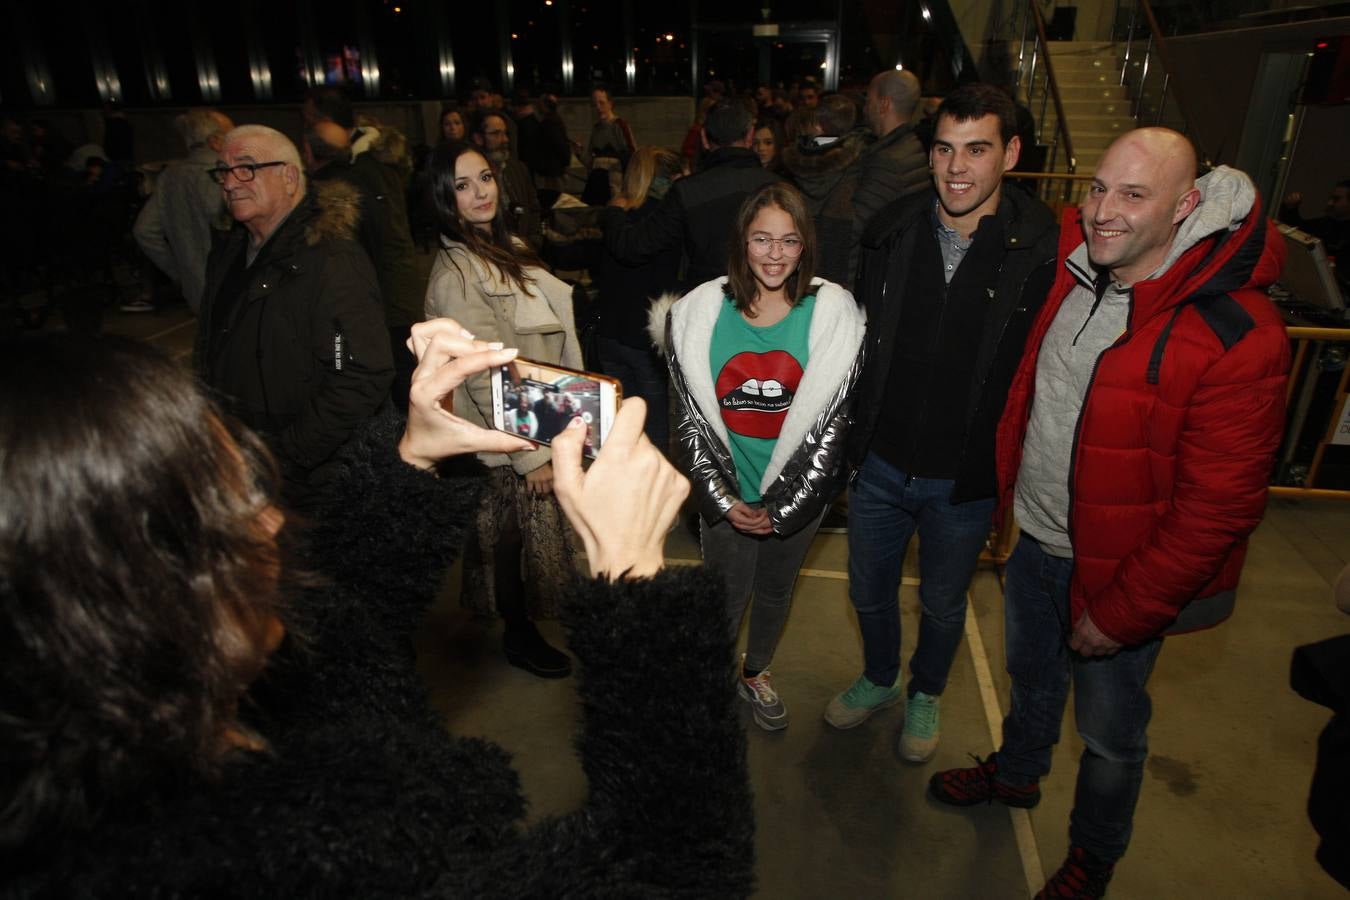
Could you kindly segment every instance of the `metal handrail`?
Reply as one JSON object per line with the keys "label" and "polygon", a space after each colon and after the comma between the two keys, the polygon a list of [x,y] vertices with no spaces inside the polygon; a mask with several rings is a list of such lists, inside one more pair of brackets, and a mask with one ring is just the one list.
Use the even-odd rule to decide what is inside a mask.
{"label": "metal handrail", "polygon": [[[1166,40],[1149,0],[1135,0],[1124,42],[1125,50],[1121,68],[1120,85],[1130,88],[1128,73],[1131,68],[1136,27],[1141,9],[1148,34],[1143,53],[1139,78],[1136,88],[1132,113],[1138,125],[1161,125],[1170,86],[1185,131],[1193,132],[1194,122],[1182,91],[1171,85],[1172,64]],[[1151,123],[1140,120],[1144,114],[1144,85],[1152,67],[1155,50],[1162,73],[1162,81],[1157,104],[1157,111]],[[1210,167],[1215,163],[1201,147],[1192,133],[1191,137],[1205,166]]]}
{"label": "metal handrail", "polygon": [[[1056,113],[1056,131],[1059,138],[1053,145],[1053,153],[1057,153],[1060,139],[1063,143],[1069,174],[1076,172],[1077,162],[1058,85],[1048,49],[1048,40],[1044,20],[1036,0],[1027,0],[1026,7],[1031,13],[1036,33],[1036,41],[1031,54],[1030,71],[1027,78],[1027,103],[1032,104],[1038,58],[1043,57],[1046,82],[1048,86],[1047,96],[1042,98],[1041,112],[1037,123],[1044,123],[1046,100],[1053,101]],[[1020,69],[1022,60],[1026,58],[1027,30],[1024,23],[1021,28],[1020,43],[1018,55]],[[1048,165],[1053,169],[1054,161],[1053,155]]]}

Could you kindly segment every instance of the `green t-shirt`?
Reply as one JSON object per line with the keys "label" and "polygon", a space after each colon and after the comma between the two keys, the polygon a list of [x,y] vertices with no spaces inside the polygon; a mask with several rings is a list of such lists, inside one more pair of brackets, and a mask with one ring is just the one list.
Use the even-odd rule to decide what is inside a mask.
{"label": "green t-shirt", "polygon": [[759,487],[808,362],[810,328],[816,296],[808,295],[779,322],[762,328],[745,319],[725,296],[711,339],[710,363],[720,414],[727,430],[741,498],[748,503],[761,500]]}

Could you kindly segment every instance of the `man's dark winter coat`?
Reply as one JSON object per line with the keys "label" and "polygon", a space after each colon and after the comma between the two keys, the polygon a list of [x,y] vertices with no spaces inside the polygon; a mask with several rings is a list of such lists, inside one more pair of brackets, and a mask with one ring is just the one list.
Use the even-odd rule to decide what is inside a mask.
{"label": "man's dark winter coat", "polygon": [[683,245],[686,258],[681,285],[684,291],[726,273],[730,243],[733,239],[737,213],[746,196],[764,185],[782,180],[761,166],[757,156],[748,149],[735,146],[715,149],[705,157],[704,169],[693,175],[676,181],[657,210],[638,223],[629,225],[622,209],[610,207],[603,212],[601,222],[608,251],[624,265],[640,265],[669,249]]}
{"label": "man's dark winter coat", "polygon": [[312,189],[263,246],[251,266],[243,270],[249,235],[239,224],[209,257],[194,360],[200,377],[244,423],[262,434],[278,458],[288,483],[301,488],[321,480],[318,470],[385,401],[393,375],[389,338],[374,269],[364,250],[354,240],[360,202],[350,186],[337,180]]}
{"label": "man's dark winter coat", "polygon": [[932,184],[927,154],[912,125],[906,124],[897,127],[868,147],[858,162],[858,186],[853,196],[854,212],[854,240],[859,241],[874,217],[883,209],[897,201],[929,190]]}
{"label": "man's dark winter coat", "polygon": [[825,146],[790,146],[784,149],[781,161],[804,196],[815,225],[816,239],[816,275],[851,289],[857,261],[855,194],[859,186],[860,161],[869,145],[870,133],[863,129],[857,129]]}
{"label": "man's dark winter coat", "polygon": [[[985,282],[972,288],[984,292],[990,305],[974,361],[966,428],[951,499],[958,502],[996,496],[997,484],[994,463],[995,433],[1011,380],[1022,355],[1026,336],[1054,278],[1058,229],[1050,209],[1021,191],[1002,190],[997,214],[983,218],[973,236],[974,242],[997,241],[1003,249],[1001,265],[981,272]],[[860,466],[886,405],[886,392],[896,331],[904,304],[930,302],[933,298],[909,296],[905,285],[920,238],[931,238],[936,194],[931,190],[889,206],[876,216],[863,238],[856,294],[867,308],[869,325],[863,374],[855,391],[855,425],[849,436],[849,464]]]}

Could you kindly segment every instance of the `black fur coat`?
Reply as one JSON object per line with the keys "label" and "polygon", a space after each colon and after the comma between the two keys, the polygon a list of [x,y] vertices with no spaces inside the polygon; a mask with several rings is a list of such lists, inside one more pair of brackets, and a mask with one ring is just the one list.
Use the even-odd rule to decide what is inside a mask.
{"label": "black fur coat", "polygon": [[477,501],[477,477],[436,479],[397,460],[392,422],[348,447],[343,478],[311,526],[309,565],[329,587],[299,591],[293,603],[292,624],[307,635],[305,643],[288,640],[252,692],[251,722],[271,745],[266,753],[239,753],[217,783],[166,775],[107,812],[92,830],[32,851],[28,871],[0,874],[0,897],[539,897],[744,897],[752,889],[753,825],[742,728],[737,719],[720,584],[702,569],[670,569],[649,580],[615,583],[576,580],[563,615],[578,664],[582,728],[575,744],[590,784],[587,802],[576,812],[523,828],[524,798],[506,752],[482,739],[454,738],[431,709],[413,662],[410,638],[454,553]]}

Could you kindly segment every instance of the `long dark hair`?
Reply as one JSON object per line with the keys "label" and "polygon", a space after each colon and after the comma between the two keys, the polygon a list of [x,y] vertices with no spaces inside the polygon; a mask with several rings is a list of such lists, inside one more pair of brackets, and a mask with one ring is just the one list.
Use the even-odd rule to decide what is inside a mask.
{"label": "long dark hair", "polygon": [[747,242],[750,224],[761,209],[772,206],[781,209],[792,218],[795,230],[803,242],[803,248],[795,270],[785,283],[789,304],[795,306],[810,293],[815,264],[816,240],[813,222],[800,191],[786,182],[776,182],[765,185],[747,197],[737,214],[734,233],[728,255],[728,278],[727,291],[738,311],[752,315],[752,304],[760,289],[750,266]]}
{"label": "long dark hair", "polygon": [[273,502],[276,466],[256,436],[223,418],[184,369],[147,346],[124,339],[55,337],[0,345],[0,728],[0,862],[43,844],[46,834],[82,828],[101,810],[151,783],[216,773],[229,746],[225,734],[240,730],[236,715],[238,700],[266,658],[258,637],[277,607],[277,546],[259,520]]}
{"label": "long dark hair", "polygon": [[[541,264],[528,246],[515,240],[506,226],[504,205],[500,196],[500,173],[496,165],[487,160],[481,149],[467,142],[457,142],[437,147],[433,155],[430,166],[432,198],[440,232],[445,238],[465,245],[471,253],[498,270],[502,277],[524,292],[533,281],[524,271],[526,266]],[[490,226],[490,236],[462,219],[455,198],[454,184],[457,159],[467,153],[474,153],[484,160],[498,180],[499,196],[496,212]]]}

